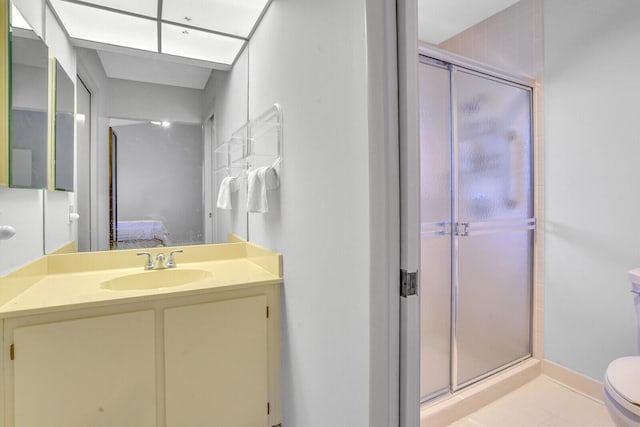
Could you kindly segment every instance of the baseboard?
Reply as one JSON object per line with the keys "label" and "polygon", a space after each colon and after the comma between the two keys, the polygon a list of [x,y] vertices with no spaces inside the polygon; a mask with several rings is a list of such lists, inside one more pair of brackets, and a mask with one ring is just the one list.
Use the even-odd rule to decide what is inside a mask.
{"label": "baseboard", "polygon": [[496,375],[480,382],[460,392],[421,408],[420,421],[420,427],[443,427],[465,417],[490,403],[531,381],[541,374],[541,361],[531,358]]}
{"label": "baseboard", "polygon": [[562,366],[547,360],[543,360],[542,365],[542,374],[555,381],[575,391],[601,403],[603,403],[603,384],[598,381]]}

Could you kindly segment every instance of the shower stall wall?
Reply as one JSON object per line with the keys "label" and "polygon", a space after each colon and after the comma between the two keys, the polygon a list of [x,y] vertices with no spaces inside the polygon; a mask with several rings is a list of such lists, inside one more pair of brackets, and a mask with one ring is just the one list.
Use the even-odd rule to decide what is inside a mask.
{"label": "shower stall wall", "polygon": [[420,216],[421,225],[419,285],[420,306],[420,395],[423,402],[443,394],[456,391],[530,356],[531,352],[531,317],[533,246],[532,148],[532,88],[426,57],[421,57],[419,67],[420,109]]}

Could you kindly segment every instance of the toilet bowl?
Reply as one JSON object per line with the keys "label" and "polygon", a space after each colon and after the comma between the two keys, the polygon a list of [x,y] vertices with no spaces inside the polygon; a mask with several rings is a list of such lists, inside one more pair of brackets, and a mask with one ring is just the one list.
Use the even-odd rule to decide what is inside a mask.
{"label": "toilet bowl", "polygon": [[[630,356],[617,359],[610,363],[605,374],[604,385],[604,401],[611,417],[616,425],[620,427],[640,427],[640,356]],[[637,315],[638,333],[638,345],[640,353],[640,268],[629,271],[629,275],[632,285],[632,292],[634,296],[634,306]]]}
{"label": "toilet bowl", "polygon": [[640,427],[640,355],[620,358],[615,360],[608,366],[604,383],[604,400],[611,416],[617,426],[622,427]]}

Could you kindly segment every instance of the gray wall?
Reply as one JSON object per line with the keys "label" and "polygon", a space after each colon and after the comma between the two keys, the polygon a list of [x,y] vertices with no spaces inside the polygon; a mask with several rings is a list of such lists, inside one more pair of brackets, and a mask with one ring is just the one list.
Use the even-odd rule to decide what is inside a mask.
{"label": "gray wall", "polygon": [[640,122],[637,117],[640,110],[640,81],[634,73],[640,66],[638,43],[640,39],[640,3],[635,0],[566,0],[545,2],[545,137],[546,141],[545,318],[545,355],[547,359],[601,381],[608,363],[620,356],[634,354],[636,347],[634,310],[627,270],[640,266],[640,198],[638,194],[637,162],[640,157]]}
{"label": "gray wall", "polygon": [[168,129],[158,125],[144,124],[113,127],[118,136],[117,150],[118,206],[118,220],[134,220],[151,219],[162,220],[169,233],[170,243],[177,245],[203,241],[202,216],[202,171],[203,149],[202,130],[200,125],[173,124]]}

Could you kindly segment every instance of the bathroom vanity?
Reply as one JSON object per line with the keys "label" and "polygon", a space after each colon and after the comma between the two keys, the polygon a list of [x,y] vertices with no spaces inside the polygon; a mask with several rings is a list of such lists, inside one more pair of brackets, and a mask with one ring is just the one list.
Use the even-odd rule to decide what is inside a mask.
{"label": "bathroom vanity", "polygon": [[[273,426],[280,423],[279,295],[282,282],[281,256],[243,241],[238,243],[184,247],[184,253],[175,254],[176,268],[144,271],[145,260],[131,250],[47,256],[0,280],[0,321],[3,333],[1,339],[2,427],[61,426]],[[150,249],[153,258],[171,248]]]}

